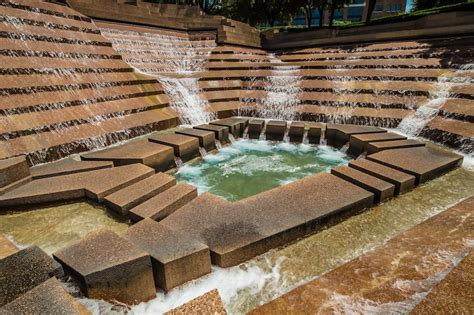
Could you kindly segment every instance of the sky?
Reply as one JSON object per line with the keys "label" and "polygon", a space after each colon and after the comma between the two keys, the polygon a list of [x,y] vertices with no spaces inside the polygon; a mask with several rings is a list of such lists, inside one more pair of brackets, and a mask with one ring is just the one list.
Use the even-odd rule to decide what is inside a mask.
{"label": "sky", "polygon": [[406,11],[407,12],[409,12],[411,8],[411,5],[413,0],[407,0]]}

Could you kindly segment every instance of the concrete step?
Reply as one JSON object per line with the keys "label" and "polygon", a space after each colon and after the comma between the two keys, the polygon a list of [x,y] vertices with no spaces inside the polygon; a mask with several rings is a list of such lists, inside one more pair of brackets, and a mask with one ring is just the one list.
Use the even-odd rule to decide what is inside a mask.
{"label": "concrete step", "polygon": [[351,135],[349,141],[349,147],[348,152],[352,155],[356,157],[363,153],[367,151],[367,146],[369,142],[378,142],[399,140],[403,140],[407,139],[407,137],[391,132],[386,133],[368,134],[355,135]]}
{"label": "concrete step", "polygon": [[421,147],[425,146],[425,143],[416,140],[410,139],[406,140],[383,141],[380,141],[370,142],[366,145],[367,151],[367,153],[370,154],[376,153],[384,150],[388,150],[408,148],[417,147]]}
{"label": "concrete step", "polygon": [[394,196],[395,190],[395,186],[388,182],[375,177],[368,174],[346,166],[340,166],[335,168],[331,169],[331,174],[335,175],[375,194],[374,203],[378,203],[390,198]]}
{"label": "concrete step", "polygon": [[215,149],[215,135],[214,131],[208,131],[200,129],[188,128],[177,131],[174,133],[188,136],[195,137],[199,139],[199,145],[204,148],[208,151]]}
{"label": "concrete step", "polygon": [[58,176],[90,171],[95,170],[113,167],[113,163],[108,161],[77,161],[71,158],[67,158],[56,162],[48,163],[43,165],[35,166],[30,169],[33,179],[38,179],[42,178]]}
{"label": "concrete step", "polygon": [[229,133],[229,129],[228,127],[215,125],[209,124],[204,124],[196,126],[192,127],[198,129],[212,131],[215,133],[215,138],[221,142],[221,143],[225,143],[229,142],[229,136],[228,138]]}
{"label": "concrete step", "polygon": [[130,210],[129,214],[132,221],[137,222],[146,218],[150,218],[159,221],[165,218],[192,200],[197,197],[197,188],[191,185],[185,183],[181,183],[161,193]]}
{"label": "concrete step", "polygon": [[129,210],[146,201],[156,195],[170,188],[176,184],[176,179],[172,176],[162,173],[158,173],[126,187],[109,195],[104,198],[105,205],[117,213],[123,215],[128,215]]}
{"label": "concrete step", "polygon": [[199,155],[199,139],[195,137],[188,136],[176,134],[160,134],[158,135],[149,137],[148,140],[153,143],[158,143],[173,148],[175,156],[179,157],[185,162],[194,158]]}

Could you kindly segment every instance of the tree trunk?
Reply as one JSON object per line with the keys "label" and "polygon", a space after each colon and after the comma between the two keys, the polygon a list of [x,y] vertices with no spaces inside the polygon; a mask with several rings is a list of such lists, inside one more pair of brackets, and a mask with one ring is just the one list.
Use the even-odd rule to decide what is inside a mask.
{"label": "tree trunk", "polygon": [[305,5],[306,20],[307,28],[310,29],[312,25],[312,7],[308,5],[306,7]]}
{"label": "tree trunk", "polygon": [[365,23],[368,24],[370,23],[372,14],[374,10],[376,4],[376,0],[369,0],[366,21]]}
{"label": "tree trunk", "polygon": [[319,21],[319,26],[322,27],[324,22],[324,7],[319,7],[318,9],[320,18]]}
{"label": "tree trunk", "polygon": [[333,22],[336,9],[336,6],[333,4],[331,7],[330,17],[329,26],[330,27],[334,26],[333,25]]}

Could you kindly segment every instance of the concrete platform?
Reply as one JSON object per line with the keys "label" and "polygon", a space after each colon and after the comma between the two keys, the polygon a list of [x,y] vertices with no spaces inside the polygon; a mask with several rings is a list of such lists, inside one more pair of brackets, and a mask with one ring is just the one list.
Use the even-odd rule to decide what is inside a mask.
{"label": "concrete platform", "polygon": [[211,262],[209,248],[198,241],[191,238],[186,235],[170,229],[163,225],[151,219],[147,218],[130,227],[124,235],[124,238],[150,255],[152,260],[153,272],[156,286],[167,291],[186,282],[200,277],[211,272]]}
{"label": "concrete platform", "polygon": [[284,121],[270,120],[266,125],[265,133],[266,137],[266,140],[283,141],[287,126],[287,123]]}
{"label": "concrete platform", "polygon": [[327,144],[335,147],[339,148],[345,145],[349,140],[351,135],[363,134],[378,133],[384,133],[388,131],[378,127],[366,126],[355,125],[337,124],[327,124],[326,126],[325,139],[327,140]]}
{"label": "concrete platform", "polygon": [[195,126],[192,128],[203,130],[213,131],[215,134],[215,138],[224,144],[229,142],[229,136],[228,138],[229,132],[229,128],[224,126],[214,125],[208,124],[205,124],[201,125]]}
{"label": "concrete platform", "polygon": [[2,259],[8,256],[17,252],[18,252],[18,248],[9,240],[3,236],[1,234],[0,236],[0,259]]}
{"label": "concrete platform", "polygon": [[370,175],[395,185],[395,195],[403,194],[413,189],[415,185],[415,176],[402,172],[390,167],[365,159],[358,159],[350,162],[349,167],[353,168]]}
{"label": "concrete platform", "polygon": [[131,142],[118,146],[99,151],[87,153],[81,156],[81,160],[92,161],[112,161],[115,166],[119,166],[137,163],[143,164],[153,168],[159,171],[166,171],[174,166],[174,160],[173,149],[169,146],[157,144],[145,140],[141,141]]}
{"label": "concrete platform", "polygon": [[402,149],[386,150],[366,156],[368,160],[374,161],[412,175],[416,176],[416,185],[420,184],[437,177],[460,166],[463,160],[462,156],[454,153],[429,146],[424,147],[406,148]]}
{"label": "concrete platform", "polygon": [[320,144],[321,140],[321,136],[323,125],[319,123],[309,123],[308,126],[308,135],[307,135],[309,143],[312,144]]}
{"label": "concrete platform", "polygon": [[123,215],[127,215],[130,209],[131,209],[160,193],[170,188],[176,184],[176,179],[172,176],[162,173],[158,173],[133,184],[105,197],[104,202],[107,207],[119,214]]}
{"label": "concrete platform", "polygon": [[31,173],[33,179],[37,179],[57,176],[90,171],[95,170],[107,168],[112,168],[114,165],[112,161],[77,161],[71,158],[67,158],[59,161],[37,166],[35,166],[30,169]]}
{"label": "concrete platform", "polygon": [[226,315],[227,313],[224,307],[223,302],[221,298],[217,289],[214,289],[172,310],[168,312],[164,313],[164,315],[172,315],[195,314],[205,314],[222,315]]}
{"label": "concrete platform", "polygon": [[288,134],[290,142],[302,143],[304,134],[305,132],[305,125],[307,125],[303,122],[297,121],[292,121],[290,125]]}
{"label": "concrete platform", "polygon": [[151,263],[149,255],[113,232],[104,229],[89,234],[78,242],[53,254],[54,258],[61,263],[66,273],[73,277],[78,283],[82,291],[87,297],[95,299],[103,299],[107,301],[118,301],[130,305],[137,304],[150,300],[156,296]]}
{"label": "concrete platform", "polygon": [[159,221],[165,218],[178,209],[197,197],[197,188],[191,185],[184,183],[179,183],[178,185],[174,186],[139,205],[130,210],[129,215],[133,222],[137,222],[146,218],[150,218]]}
{"label": "concrete platform", "polygon": [[189,128],[190,129],[185,129],[177,131],[174,133],[188,136],[195,137],[199,139],[199,145],[208,151],[214,150],[216,148],[215,139],[215,134],[213,131],[209,131]]}
{"label": "concrete platform", "polygon": [[148,139],[150,142],[157,143],[168,146],[172,147],[174,151],[174,155],[179,157],[185,162],[194,158],[199,155],[199,139],[195,137],[188,136],[176,134],[160,134],[158,135],[149,137]]}
{"label": "concrete platform", "polygon": [[259,139],[259,137],[261,133],[264,128],[265,124],[265,120],[261,119],[251,119],[250,121],[249,119],[248,130],[248,134],[250,139]]}
{"label": "concrete platform", "polygon": [[213,125],[224,126],[229,128],[229,133],[233,135],[235,138],[240,137],[243,132],[243,130],[241,130],[241,122],[238,120],[234,118],[225,118],[227,119],[222,119],[210,122],[209,124]]}
{"label": "concrete platform", "polygon": [[379,142],[371,142],[366,145],[367,153],[371,154],[385,150],[396,149],[408,148],[417,147],[421,147],[425,146],[425,143],[416,140],[410,139],[406,140],[385,141]]}
{"label": "concrete platform", "polygon": [[0,308],[0,314],[63,314],[86,315],[91,314],[85,307],[70,295],[56,278],[51,278],[22,295],[13,301]]}
{"label": "concrete platform", "polygon": [[151,168],[142,164],[133,164],[124,166],[98,170],[85,173],[79,173],[35,180],[12,191],[0,196],[0,210],[8,207],[23,206],[73,200],[86,197],[101,202],[108,195],[137,182],[154,174],[156,172]]}
{"label": "concrete platform", "polygon": [[367,144],[370,142],[378,142],[399,140],[403,140],[407,139],[406,137],[395,133],[389,132],[384,133],[366,134],[355,135],[351,135],[349,141],[349,146],[348,153],[356,157],[363,153],[367,151]]}
{"label": "concrete platform", "polygon": [[342,219],[372,205],[374,194],[328,173],[320,173],[233,203],[227,201],[207,193],[203,194],[166,218],[161,222],[168,227],[186,234],[210,247],[212,262],[218,266],[225,267],[236,265],[276,247],[284,245],[319,229]]}
{"label": "concrete platform", "polygon": [[337,176],[354,184],[375,194],[374,203],[378,203],[383,201],[394,196],[395,189],[394,185],[390,183],[380,179],[344,165],[342,165],[335,168],[331,169],[331,174]]}
{"label": "concrete platform", "polygon": [[30,172],[28,164],[24,156],[19,156],[11,158],[0,160],[0,188],[10,185],[14,183],[30,176]]}
{"label": "concrete platform", "polygon": [[0,196],[5,194],[18,188],[32,181],[33,180],[31,176],[27,176],[29,177],[25,177],[6,186],[0,188]]}
{"label": "concrete platform", "polygon": [[60,264],[55,261],[37,246],[32,246],[10,255],[0,260],[0,307],[15,300],[23,294],[52,277],[60,277],[64,274],[63,269]]}

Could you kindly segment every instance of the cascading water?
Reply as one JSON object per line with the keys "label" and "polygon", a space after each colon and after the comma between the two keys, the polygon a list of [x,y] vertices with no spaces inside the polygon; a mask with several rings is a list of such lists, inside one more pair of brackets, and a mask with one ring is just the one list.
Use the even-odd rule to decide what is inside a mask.
{"label": "cascading water", "polygon": [[182,123],[186,125],[194,125],[206,123],[214,119],[214,114],[207,111],[208,102],[200,96],[200,90],[196,73],[204,70],[203,66],[207,57],[215,46],[215,40],[201,41],[193,41],[186,37],[151,33],[145,33],[130,31],[114,30],[108,29],[101,29],[102,34],[112,42],[114,48],[123,56],[125,61],[142,73],[153,76],[160,82],[170,99],[170,105],[179,115]]}
{"label": "cascading water", "polygon": [[[423,105],[417,108],[414,113],[404,118],[397,127],[400,131],[408,135],[417,136],[432,119],[436,117],[441,108],[451,96],[451,89],[456,86],[470,85],[472,81],[470,76],[463,77],[461,76],[457,76],[455,71],[454,75],[449,76],[445,75],[439,76],[434,88],[429,91],[429,100]],[[474,70],[474,64],[467,64],[460,67],[460,71],[470,70]]]}
{"label": "cascading water", "polygon": [[264,99],[257,103],[257,112],[260,117],[264,117],[268,119],[289,120],[294,120],[296,107],[301,103],[301,90],[300,86],[301,76],[299,76],[300,68],[299,66],[284,66],[282,61],[273,54],[269,54],[268,57],[271,63],[275,64],[272,68],[272,75],[268,77],[264,88],[267,93],[266,97]]}

